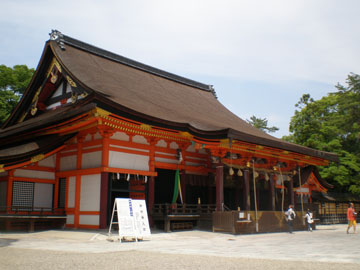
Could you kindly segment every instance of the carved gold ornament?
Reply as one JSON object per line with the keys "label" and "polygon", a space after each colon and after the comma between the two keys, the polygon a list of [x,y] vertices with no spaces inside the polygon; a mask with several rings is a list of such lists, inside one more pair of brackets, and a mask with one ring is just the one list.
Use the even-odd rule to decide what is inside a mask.
{"label": "carved gold ornament", "polygon": [[76,83],[67,75],[66,78],[69,84],[73,87],[77,87]]}
{"label": "carved gold ornament", "polygon": [[31,162],[34,163],[39,161],[45,158],[45,155],[44,154],[40,154],[38,155],[37,155],[31,158]]}

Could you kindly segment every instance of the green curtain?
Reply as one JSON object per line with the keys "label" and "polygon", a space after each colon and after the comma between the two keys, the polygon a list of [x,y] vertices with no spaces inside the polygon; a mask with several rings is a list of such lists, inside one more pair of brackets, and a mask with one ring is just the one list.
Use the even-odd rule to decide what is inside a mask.
{"label": "green curtain", "polygon": [[176,203],[177,201],[178,196],[179,192],[179,182],[180,178],[179,173],[179,169],[177,169],[175,175],[174,187],[174,191],[173,196],[172,203]]}

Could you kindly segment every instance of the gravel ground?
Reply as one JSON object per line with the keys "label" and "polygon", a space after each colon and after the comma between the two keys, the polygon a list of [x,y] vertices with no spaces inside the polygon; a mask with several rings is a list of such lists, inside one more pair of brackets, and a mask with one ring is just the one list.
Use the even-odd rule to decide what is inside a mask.
{"label": "gravel ground", "polygon": [[183,255],[175,254],[166,254],[154,252],[128,251],[105,253],[89,253],[85,254],[83,253],[48,251],[39,251],[27,249],[16,249],[6,247],[1,248],[0,259],[0,269],[7,270],[17,270],[36,269],[40,270],[59,269],[127,269],[155,269],[159,270],[180,269],[202,269],[213,270],[224,269],[261,270],[283,269],[285,270],[292,269],[341,270],[352,270],[360,268],[360,264],[352,264],[346,263],[344,264],[336,263],[293,261],[241,258],[232,258],[216,256]]}
{"label": "gravel ground", "polygon": [[313,232],[296,232],[295,234],[279,233],[244,235],[236,235],[198,231],[188,231],[165,233],[158,231],[153,233],[150,239],[146,239],[137,243],[133,242],[121,243],[117,241],[109,241],[105,231],[78,231],[70,230],[48,231],[32,233],[0,233],[0,270],[52,269],[154,269],[158,270],[183,269],[253,269],[269,270],[276,269],[300,269],[333,270],[360,269],[360,259],[359,234],[345,234],[346,225],[338,225],[336,226],[324,226]]}

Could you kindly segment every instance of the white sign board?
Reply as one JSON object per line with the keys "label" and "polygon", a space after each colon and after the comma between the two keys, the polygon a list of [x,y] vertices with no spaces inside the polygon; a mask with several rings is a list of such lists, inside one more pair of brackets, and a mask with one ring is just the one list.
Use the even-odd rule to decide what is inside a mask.
{"label": "white sign board", "polygon": [[131,237],[136,237],[136,232],[134,218],[133,212],[132,201],[131,199],[120,198],[116,198],[115,200],[115,204],[117,213],[119,232],[119,236],[122,237],[128,236]]}
{"label": "white sign board", "polygon": [[119,231],[119,235],[120,239],[123,237],[131,237],[140,238],[151,235],[148,218],[145,200],[134,200],[127,198],[116,198],[114,204],[114,210],[116,209]]}
{"label": "white sign board", "polygon": [[135,224],[137,232],[138,237],[150,236],[151,234],[149,224],[147,211],[146,204],[145,200],[132,200],[133,211],[135,220]]}

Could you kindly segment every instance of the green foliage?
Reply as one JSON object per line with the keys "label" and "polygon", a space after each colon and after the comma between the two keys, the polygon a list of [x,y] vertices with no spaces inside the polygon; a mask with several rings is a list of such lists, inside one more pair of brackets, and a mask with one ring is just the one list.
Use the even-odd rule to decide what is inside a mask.
{"label": "green foliage", "polygon": [[336,85],[337,91],[326,96],[316,101],[311,98],[309,94],[303,95],[297,104],[295,113],[291,120],[289,129],[291,134],[282,138],[285,140],[320,150],[337,153],[340,161],[339,163],[331,163],[326,167],[320,167],[320,174],[329,182],[335,185],[337,191],[349,191],[360,196],[360,89],[360,76],[356,74],[351,73],[346,80],[347,86],[340,85]]}
{"label": "green foliage", "polygon": [[274,126],[272,127],[268,127],[268,120],[265,118],[258,118],[254,116],[251,116],[249,121],[248,118],[246,121],[252,125],[253,126],[263,131],[271,133],[275,132],[279,130],[280,129]]}
{"label": "green foliage", "polygon": [[9,116],[11,112],[18,102],[21,96],[24,92],[31,79],[35,69],[30,69],[25,65],[16,65],[12,68],[4,65],[0,65],[0,123],[3,123]]}

